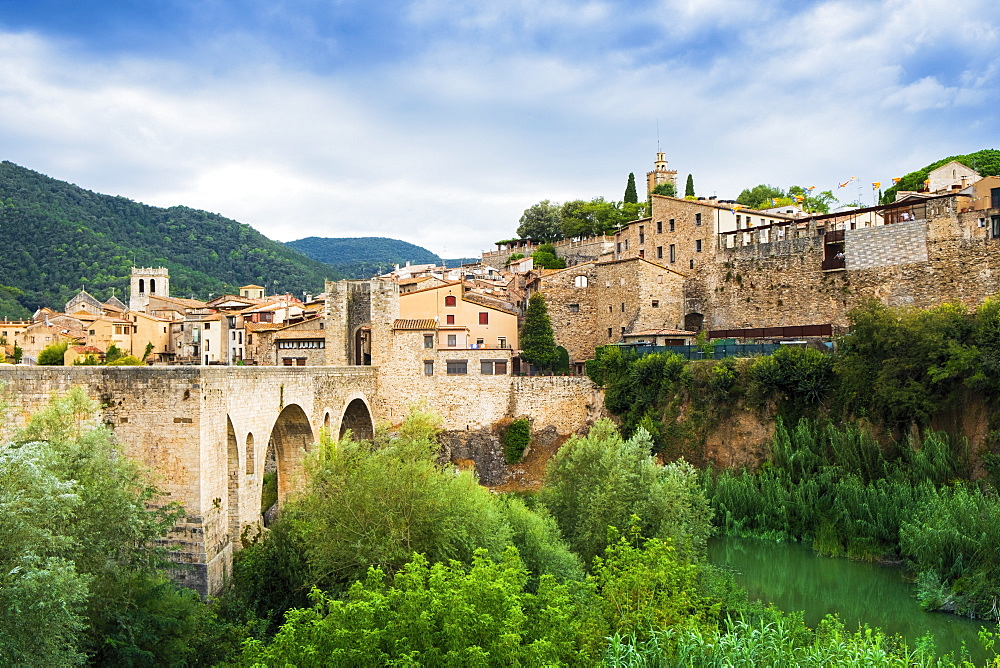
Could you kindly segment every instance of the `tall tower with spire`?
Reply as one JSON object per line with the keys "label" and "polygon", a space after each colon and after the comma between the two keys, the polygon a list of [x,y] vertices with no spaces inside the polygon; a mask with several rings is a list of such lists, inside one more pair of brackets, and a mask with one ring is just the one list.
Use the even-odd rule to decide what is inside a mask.
{"label": "tall tower with spire", "polygon": [[677,182],[677,170],[669,170],[664,151],[658,151],[653,171],[647,172],[647,194],[651,194],[656,187],[664,183],[673,183],[676,192]]}

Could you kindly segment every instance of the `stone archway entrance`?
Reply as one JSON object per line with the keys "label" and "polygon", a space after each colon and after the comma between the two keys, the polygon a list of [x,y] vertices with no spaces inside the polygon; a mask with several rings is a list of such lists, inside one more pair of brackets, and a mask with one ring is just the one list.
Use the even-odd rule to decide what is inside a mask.
{"label": "stone archway entrance", "polygon": [[240,527],[241,523],[239,498],[240,494],[240,472],[238,443],[232,421],[227,415],[227,508],[228,522],[227,527],[230,542],[235,546],[240,545]]}
{"label": "stone archway entrance", "polygon": [[[305,453],[310,450],[315,440],[312,428],[306,415],[302,408],[295,404],[290,404],[281,411],[272,429],[268,442],[268,448],[264,466],[265,478],[272,468],[276,478],[276,503],[279,508],[286,501],[289,494],[296,486],[302,471],[302,459]],[[262,512],[269,510],[262,507]],[[267,493],[265,488],[261,493]]]}
{"label": "stone archway entrance", "polygon": [[341,422],[339,437],[343,438],[349,429],[352,433],[353,437],[360,440],[373,438],[374,434],[374,427],[372,418],[368,407],[363,400],[359,398],[355,398],[348,404]]}
{"label": "stone archway entrance", "polygon": [[355,333],[353,365],[371,365],[371,327],[367,325],[358,328]]}
{"label": "stone archway entrance", "polygon": [[704,321],[704,316],[702,313],[692,312],[685,315],[684,320],[684,329],[688,331],[692,331],[696,332],[701,331]]}

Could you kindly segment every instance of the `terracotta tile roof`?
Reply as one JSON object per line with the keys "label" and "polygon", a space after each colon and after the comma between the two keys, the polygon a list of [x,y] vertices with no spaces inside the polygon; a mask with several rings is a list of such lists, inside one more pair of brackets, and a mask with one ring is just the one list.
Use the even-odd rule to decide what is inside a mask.
{"label": "terracotta tile roof", "polygon": [[692,337],[697,335],[697,333],[692,331],[671,329],[651,329],[625,334],[626,337],[643,336],[688,336]]}
{"label": "terracotta tile roof", "polygon": [[437,328],[437,322],[433,319],[396,319],[393,323],[393,330],[433,330]]}
{"label": "terracotta tile roof", "polygon": [[280,323],[277,324],[273,323],[263,323],[245,322],[244,327],[247,331],[254,332],[271,331],[281,329],[284,325]]}
{"label": "terracotta tile roof", "polygon": [[186,308],[207,308],[207,303],[199,300],[183,298],[158,296],[152,295],[150,297],[150,301],[157,300],[162,301],[168,304],[174,304],[182,306]]}

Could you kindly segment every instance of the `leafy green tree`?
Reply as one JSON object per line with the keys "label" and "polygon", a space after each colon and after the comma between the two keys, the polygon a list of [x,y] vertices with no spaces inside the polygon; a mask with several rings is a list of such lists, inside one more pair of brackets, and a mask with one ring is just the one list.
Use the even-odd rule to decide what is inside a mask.
{"label": "leafy green tree", "polygon": [[544,297],[541,293],[537,292],[530,297],[519,339],[521,351],[521,358],[542,371],[550,371],[558,361],[558,354],[553,332]]}
{"label": "leafy green tree", "polygon": [[751,189],[744,189],[737,198],[737,202],[752,209],[760,209],[771,208],[773,204],[772,200],[777,199],[781,203],[787,203],[791,201],[788,194],[778,187],[763,184],[759,184]]}
{"label": "leafy green tree", "polygon": [[506,259],[505,266],[508,267],[512,263],[525,257],[524,253],[513,253]]}
{"label": "leafy green tree", "polygon": [[545,243],[540,245],[533,254],[533,265],[535,268],[554,269],[562,269],[566,267],[565,259],[557,257],[554,246],[550,243]]}
{"label": "leafy green tree", "polygon": [[830,207],[839,202],[831,191],[823,191],[816,195],[809,194],[813,192],[800,186],[791,186],[788,194],[794,198],[801,198],[801,202],[797,199],[805,211],[815,213],[829,213]]}
{"label": "leafy green tree", "polygon": [[669,181],[656,185],[653,190],[652,194],[664,195],[674,197],[677,195],[677,189],[675,184]]}
{"label": "leafy green tree", "polygon": [[630,439],[624,441],[611,420],[602,419],[595,423],[586,437],[575,436],[556,452],[548,465],[540,499],[555,518],[565,538],[577,554],[588,564],[608,546],[608,526],[630,526],[633,514],[641,518],[639,529],[642,536],[669,539],[684,559],[697,560],[703,557],[711,527],[712,512],[698,481],[695,469],[683,461],[660,467],[650,454],[652,445],[647,432],[640,430]]}
{"label": "leafy green tree", "polygon": [[515,548],[507,548],[499,562],[490,559],[484,551],[477,553],[470,567],[458,562],[436,563],[416,554],[390,582],[379,568],[369,570],[366,579],[353,584],[343,599],[313,591],[314,607],[290,612],[286,623],[271,643],[248,641],[241,661],[246,665],[313,665],[319,656],[326,665],[426,665],[430,666],[593,665],[596,661],[590,642],[595,614],[569,586],[555,583],[551,576],[544,577],[536,594],[526,591],[527,574]]}
{"label": "leafy green tree", "polygon": [[37,363],[40,365],[64,365],[64,357],[69,345],[67,341],[55,342],[47,346],[40,351]]}
{"label": "leafy green tree", "polygon": [[393,575],[418,551],[433,561],[458,560],[469,564],[476,550],[482,547],[499,556],[508,540],[510,532],[490,494],[468,472],[458,473],[438,463],[437,420],[429,414],[414,413],[404,422],[398,437],[371,443],[322,441],[308,462],[309,479],[304,496],[286,511],[299,534],[304,537],[313,581],[325,587],[340,587],[364,576],[370,566]]}
{"label": "leafy green tree", "polygon": [[558,581],[582,581],[584,577],[584,570],[582,562],[563,538],[555,520],[543,505],[530,509],[520,497],[505,493],[497,499],[506,520],[511,528],[511,542],[517,549],[522,560],[529,571],[527,587],[529,591],[536,592],[542,577],[547,575],[554,577]]}
{"label": "leafy green tree", "polygon": [[[0,606],[0,657],[22,655],[22,662],[45,666],[42,657],[60,655],[68,664],[85,654],[100,665],[132,665],[193,659],[192,638],[208,613],[192,592],[181,591],[163,575],[167,555],[157,545],[181,514],[176,504],[146,505],[159,500],[159,492],[148,481],[146,472],[117,452],[110,430],[95,420],[99,406],[77,388],[34,415],[13,442],[0,447],[0,476],[15,476],[10,485],[0,483],[0,508],[5,519],[0,524],[0,597],[11,597]],[[25,662],[24,652],[38,655]]]}
{"label": "leafy green tree", "polygon": [[105,354],[105,364],[111,365],[121,358],[126,357],[126,354],[113,343],[109,345],[109,346]]}
{"label": "leafy green tree", "polygon": [[153,351],[155,346],[152,342],[147,342],[142,356],[141,361],[145,362],[149,356],[152,351]]}
{"label": "leafy green tree", "polygon": [[627,184],[624,195],[623,202],[633,204],[638,203],[638,198],[634,173],[629,172]]}
{"label": "leafy green tree", "polygon": [[686,179],[685,192],[685,197],[695,197],[695,192],[693,179],[693,175],[689,174]]}
{"label": "leafy green tree", "polygon": [[542,241],[555,241],[561,239],[563,235],[559,205],[552,203],[548,200],[544,200],[525,209],[520,219],[517,232],[520,237]]}
{"label": "leafy green tree", "polygon": [[23,356],[23,349],[19,345],[15,344],[12,357],[14,364],[19,364]]}

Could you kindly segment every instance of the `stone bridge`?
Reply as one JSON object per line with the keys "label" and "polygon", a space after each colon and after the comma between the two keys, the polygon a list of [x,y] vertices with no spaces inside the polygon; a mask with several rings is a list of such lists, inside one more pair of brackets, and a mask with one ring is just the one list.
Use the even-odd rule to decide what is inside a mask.
{"label": "stone bridge", "polygon": [[377,369],[372,367],[40,367],[0,365],[0,383],[6,384],[5,425],[19,425],[31,413],[74,386],[83,386],[91,397],[101,403],[104,421],[112,427],[129,456],[151,468],[168,501],[177,501],[188,512],[166,541],[177,550],[175,579],[205,595],[217,592],[225,580],[244,529],[253,532],[261,525],[262,483],[268,460],[277,471],[279,504],[297,484],[303,457],[324,430],[336,436],[349,429],[362,438],[372,435],[374,418],[380,418],[376,393]]}

